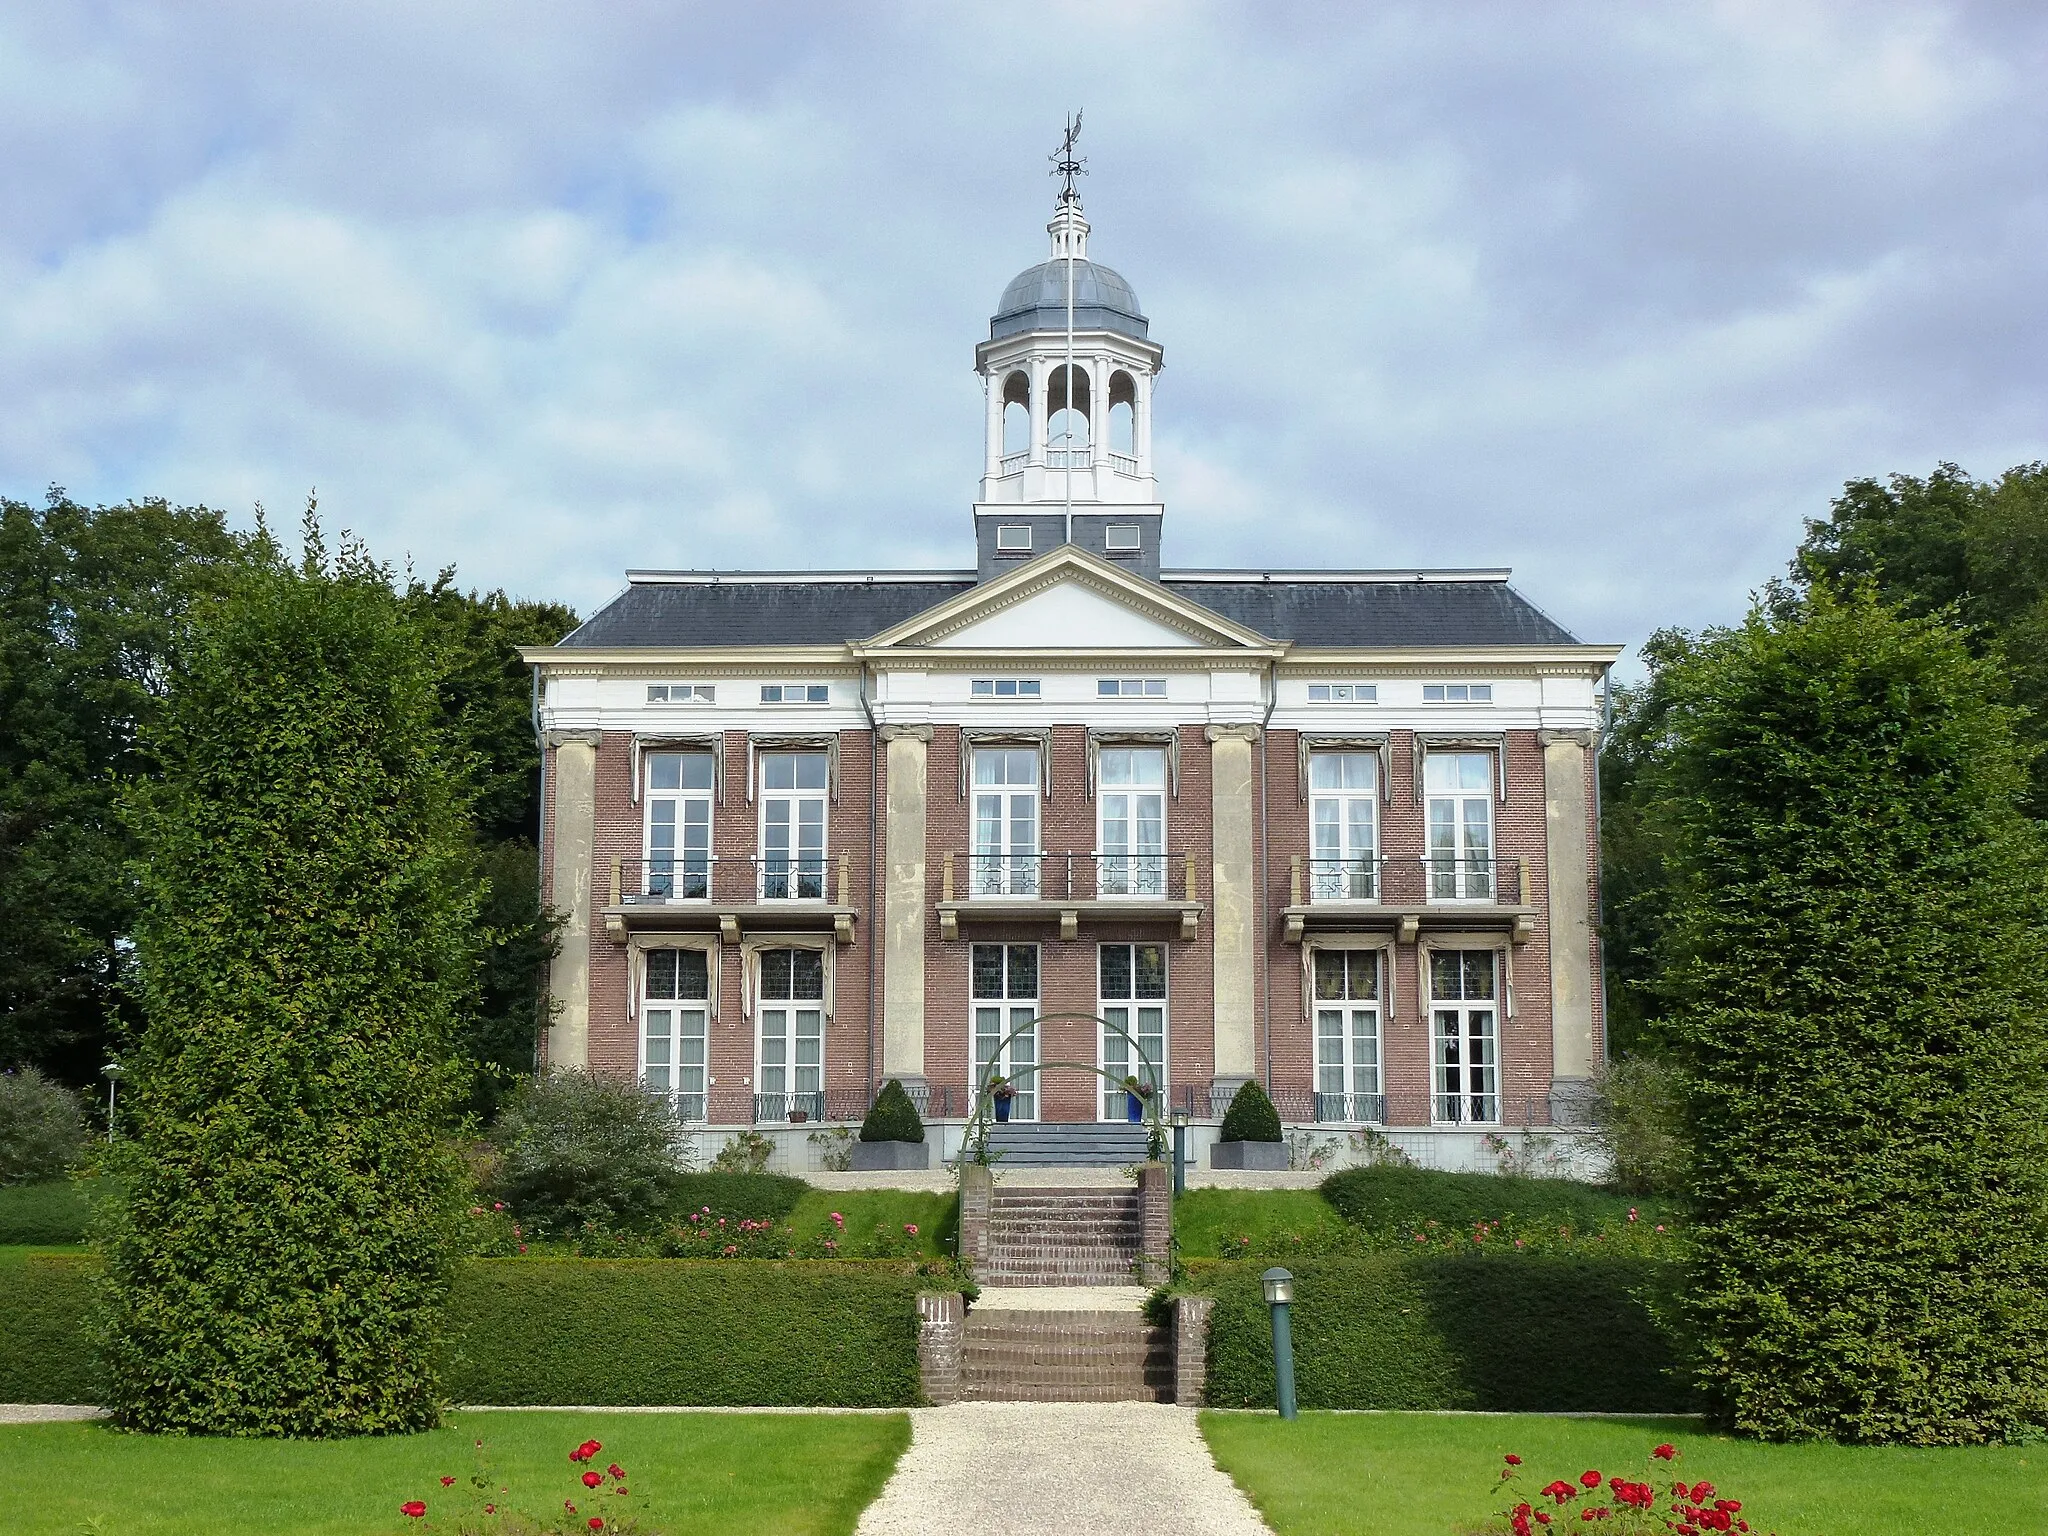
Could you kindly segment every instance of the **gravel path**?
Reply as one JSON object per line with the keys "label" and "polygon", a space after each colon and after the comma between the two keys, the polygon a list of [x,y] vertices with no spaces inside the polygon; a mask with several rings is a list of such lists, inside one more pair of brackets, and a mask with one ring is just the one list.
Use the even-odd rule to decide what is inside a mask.
{"label": "gravel path", "polygon": [[856,1536],[956,1536],[964,1530],[983,1536],[1054,1532],[1062,1536],[1271,1536],[1268,1528],[1236,1486],[1214,1464],[1191,1409],[1144,1403],[1070,1404],[981,1402],[912,1411],[913,1441],[879,1499],[863,1514]]}
{"label": "gravel path", "polygon": [[1140,1311],[1149,1292],[1143,1286],[1026,1286],[1004,1287],[989,1286],[981,1288],[973,1309],[978,1312],[1004,1310],[1045,1311]]}

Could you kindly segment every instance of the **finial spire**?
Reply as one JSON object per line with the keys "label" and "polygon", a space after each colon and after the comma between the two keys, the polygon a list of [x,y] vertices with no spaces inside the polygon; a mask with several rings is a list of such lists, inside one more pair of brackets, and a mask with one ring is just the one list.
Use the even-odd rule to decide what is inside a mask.
{"label": "finial spire", "polygon": [[1088,227],[1074,179],[1086,173],[1086,160],[1074,153],[1081,130],[1083,114],[1076,112],[1067,121],[1061,147],[1048,158],[1054,163],[1051,174],[1063,180],[1054,216],[1047,228],[1052,238],[1051,252],[1054,259],[1080,260],[1086,258]]}
{"label": "finial spire", "polygon": [[1077,158],[1074,152],[1081,132],[1083,112],[1078,111],[1067,119],[1062,143],[1059,149],[1049,157],[1054,166],[1050,174],[1063,180],[1063,186],[1058,199],[1058,207],[1064,208],[1070,205],[1078,206],[1080,199],[1075,184],[1076,177],[1086,174],[1086,157]]}

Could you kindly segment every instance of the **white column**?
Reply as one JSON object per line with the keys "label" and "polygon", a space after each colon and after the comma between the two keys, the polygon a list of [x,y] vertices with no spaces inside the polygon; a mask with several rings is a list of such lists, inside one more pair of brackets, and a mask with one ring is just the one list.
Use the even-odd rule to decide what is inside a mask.
{"label": "white column", "polygon": [[1544,752],[1547,886],[1553,1075],[1550,1096],[1553,1123],[1585,1124],[1586,1103],[1601,1055],[1593,1002],[1592,942],[1593,938],[1589,798],[1587,770],[1590,731],[1543,731],[1539,738]]}
{"label": "white column", "polygon": [[925,1077],[925,951],[927,899],[927,747],[933,733],[930,726],[883,725],[879,732],[886,746],[886,782],[883,1030],[882,1077],[920,1083]]}
{"label": "white column", "polygon": [[554,772],[550,786],[551,846],[551,906],[563,916],[558,951],[550,967],[548,993],[555,1010],[549,1030],[547,1057],[551,1067],[577,1069],[588,1066],[590,950],[592,927],[595,821],[595,760],[601,733],[594,730],[551,732],[550,743],[554,748]]}
{"label": "white column", "polygon": [[985,479],[992,479],[1000,473],[1000,460],[1002,455],[1003,399],[1007,370],[996,370],[984,376],[987,400],[986,421],[986,458]]}
{"label": "white column", "polygon": [[1134,446],[1140,476],[1148,477],[1152,476],[1151,457],[1151,415],[1150,404],[1152,376],[1149,370],[1142,371],[1133,369],[1133,376],[1135,384],[1134,403]]}
{"label": "white column", "polygon": [[1089,358],[1091,462],[1099,470],[1106,466],[1108,449],[1107,413],[1108,359],[1100,355]]}
{"label": "white column", "polygon": [[1226,1090],[1256,1075],[1256,975],[1258,943],[1255,842],[1256,804],[1255,748],[1261,733],[1253,725],[1209,725],[1204,733],[1211,746],[1212,810],[1212,913],[1215,1085]]}
{"label": "white column", "polygon": [[1033,356],[1029,361],[1031,425],[1030,462],[1041,467],[1046,463],[1048,364],[1044,356]]}

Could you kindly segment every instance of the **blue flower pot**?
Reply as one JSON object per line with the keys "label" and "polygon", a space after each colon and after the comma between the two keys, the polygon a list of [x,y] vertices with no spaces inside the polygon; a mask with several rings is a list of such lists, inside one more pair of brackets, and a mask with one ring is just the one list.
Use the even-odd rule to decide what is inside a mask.
{"label": "blue flower pot", "polygon": [[1012,1101],[1011,1097],[994,1097],[993,1102],[996,1120],[1001,1123],[1006,1123],[1010,1120]]}
{"label": "blue flower pot", "polygon": [[1138,1094],[1126,1091],[1126,1097],[1127,1119],[1129,1123],[1141,1123],[1143,1118],[1144,1101]]}

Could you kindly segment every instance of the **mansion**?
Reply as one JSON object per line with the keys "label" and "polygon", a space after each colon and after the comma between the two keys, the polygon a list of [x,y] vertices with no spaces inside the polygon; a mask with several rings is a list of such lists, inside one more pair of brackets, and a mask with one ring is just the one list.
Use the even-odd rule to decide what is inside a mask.
{"label": "mansion", "polygon": [[974,358],[988,401],[971,570],[631,573],[624,591],[558,644],[525,652],[539,675],[546,899],[563,918],[545,1059],[635,1078],[707,1131],[803,1127],[856,1122],[889,1078],[911,1089],[943,1154],[991,1071],[1012,1079],[1014,1122],[1121,1122],[1128,1075],[1210,1130],[1237,1086],[1256,1078],[1292,1126],[1447,1138],[1577,1122],[1603,1057],[1595,759],[1606,674],[1621,648],[1580,643],[1492,570],[1187,570],[1168,565],[1151,424],[1163,353],[1129,283],[1087,256],[1089,226],[1070,190],[1050,222],[1051,256],[1009,283]]}

